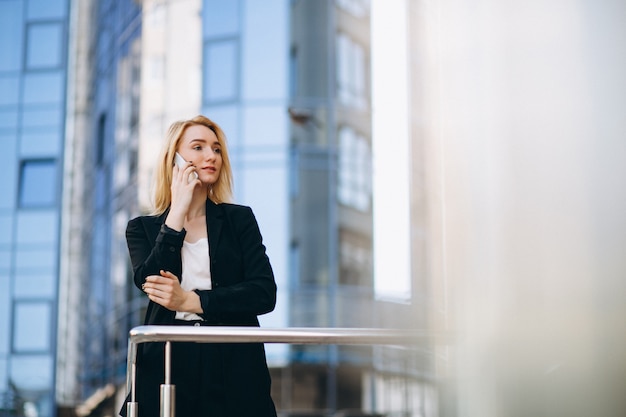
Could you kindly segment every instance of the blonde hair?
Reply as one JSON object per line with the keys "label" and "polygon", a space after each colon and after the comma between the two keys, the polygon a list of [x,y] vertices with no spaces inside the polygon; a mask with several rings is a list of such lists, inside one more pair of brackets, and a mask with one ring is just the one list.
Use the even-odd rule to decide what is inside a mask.
{"label": "blonde hair", "polygon": [[178,148],[181,138],[188,127],[196,125],[205,126],[214,132],[221,147],[222,166],[217,181],[209,188],[207,197],[217,204],[232,201],[232,171],[226,144],[226,137],[222,130],[216,123],[204,116],[200,115],[191,119],[176,121],[170,125],[161,151],[155,171],[154,208],[153,214],[159,215],[165,212],[171,203],[171,188],[175,154]]}

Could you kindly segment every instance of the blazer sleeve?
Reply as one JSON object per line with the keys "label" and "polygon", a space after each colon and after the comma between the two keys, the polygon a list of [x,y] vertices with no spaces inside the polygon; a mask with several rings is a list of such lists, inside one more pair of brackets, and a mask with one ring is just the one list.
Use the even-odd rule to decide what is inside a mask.
{"label": "blazer sleeve", "polygon": [[273,311],[276,303],[276,295],[277,289],[272,268],[269,260],[255,216],[249,207],[237,206],[227,216],[231,229],[235,235],[234,240],[238,242],[238,248],[233,246],[232,250],[239,250],[241,255],[241,265],[236,269],[232,264],[227,271],[216,267],[212,272],[216,274],[234,273],[238,276],[228,285],[220,285],[218,280],[212,290],[196,290],[200,297],[204,318],[229,321],[229,318],[235,318],[241,316],[260,315]]}
{"label": "blazer sleeve", "polygon": [[182,231],[178,232],[162,224],[155,238],[150,236],[150,227],[159,228],[159,224],[154,222],[154,218],[146,217],[138,217],[128,222],[126,233],[126,239],[133,271],[134,283],[140,290],[148,275],[159,275],[160,270],[170,271],[180,279],[182,270],[181,249],[186,232]]}

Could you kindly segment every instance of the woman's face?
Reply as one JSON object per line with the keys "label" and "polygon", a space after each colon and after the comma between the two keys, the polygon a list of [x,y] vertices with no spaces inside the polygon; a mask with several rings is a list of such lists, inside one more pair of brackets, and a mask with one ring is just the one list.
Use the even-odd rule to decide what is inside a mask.
{"label": "woman's face", "polygon": [[192,163],[195,168],[201,182],[205,185],[212,185],[218,180],[222,165],[222,160],[221,147],[215,134],[212,130],[202,125],[193,125],[186,128],[180,140],[177,151],[186,160]]}

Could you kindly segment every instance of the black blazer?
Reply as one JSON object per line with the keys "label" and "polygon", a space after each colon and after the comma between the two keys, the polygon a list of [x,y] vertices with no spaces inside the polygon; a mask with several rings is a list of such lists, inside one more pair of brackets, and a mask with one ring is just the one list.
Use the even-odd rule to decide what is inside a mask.
{"label": "black blazer", "polygon": [[[199,294],[203,312],[202,317],[206,325],[259,326],[257,316],[274,310],[276,300],[276,286],[273,273],[254,214],[249,207],[231,204],[215,204],[207,199],[206,216],[212,285],[212,290],[195,290]],[[276,417],[276,412],[269,393],[271,383],[263,345],[258,343],[206,345],[210,352],[200,362],[222,371],[209,375],[222,388],[229,411],[228,416],[239,416]],[[129,221],[126,232],[126,237],[132,265],[135,285],[140,288],[148,275],[158,275],[160,270],[166,270],[183,279],[181,253],[185,232],[178,232],[164,225],[167,212],[159,216],[142,216]],[[158,415],[159,385],[164,382],[163,359],[163,343],[140,344],[137,354],[137,396],[140,417]],[[163,325],[174,324],[175,312],[149,301],[144,323],[150,325]],[[187,379],[186,372],[197,365],[189,360],[177,360],[175,356],[172,361],[172,379],[175,374]],[[223,414],[210,411],[210,416],[218,416]],[[120,415],[126,415],[124,406]],[[176,365],[184,361],[187,365]],[[207,398],[211,404],[210,393]]]}
{"label": "black blazer", "polygon": [[[207,199],[206,208],[207,230],[211,263],[212,290],[195,291],[199,294],[203,311],[202,317],[211,324],[259,326],[257,316],[273,311],[276,301],[276,286],[273,273],[254,214],[249,207],[231,204],[216,204]],[[159,275],[160,269],[168,271],[183,279],[181,253],[185,232],[177,232],[164,225],[167,212],[159,216],[144,216],[133,219],[128,223],[126,235],[134,276],[135,285],[140,289],[148,275]],[[144,324],[173,324],[176,313],[150,301]]]}

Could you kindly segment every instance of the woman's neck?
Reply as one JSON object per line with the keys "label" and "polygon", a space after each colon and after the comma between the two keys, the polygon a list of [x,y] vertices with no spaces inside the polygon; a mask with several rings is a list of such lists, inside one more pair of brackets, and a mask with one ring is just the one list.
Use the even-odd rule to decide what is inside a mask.
{"label": "woman's neck", "polygon": [[206,188],[202,187],[203,188],[196,188],[195,190],[186,216],[188,220],[192,220],[196,218],[201,217],[206,215],[206,202],[208,194]]}

